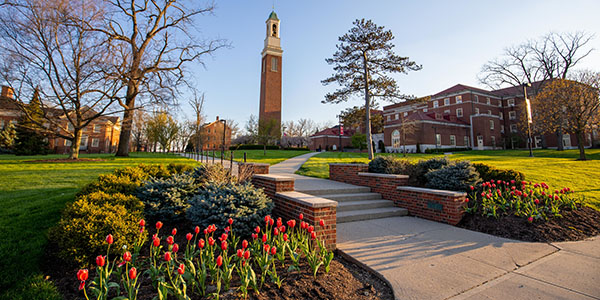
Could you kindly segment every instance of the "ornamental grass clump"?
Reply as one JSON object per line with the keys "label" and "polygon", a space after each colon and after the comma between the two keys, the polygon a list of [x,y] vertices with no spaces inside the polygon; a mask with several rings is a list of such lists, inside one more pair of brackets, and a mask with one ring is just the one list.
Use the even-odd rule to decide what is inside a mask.
{"label": "ornamental grass clump", "polygon": [[[198,227],[185,234],[186,243],[184,252],[175,241],[176,229],[166,234],[161,230],[164,226],[162,222],[157,222],[151,240],[147,243],[141,236],[145,236],[145,221],[140,219],[132,229],[141,237],[136,240],[141,242],[119,248],[117,256],[112,254],[120,235],[110,235],[105,238],[99,238],[98,243],[102,245],[102,254],[96,257],[95,279],[88,283],[89,270],[83,268],[75,274],[80,282],[79,288],[87,300],[91,294],[96,299],[107,299],[109,294],[117,299],[136,300],[141,286],[141,282],[147,282],[149,288],[156,291],[155,300],[178,299],[182,300],[206,296],[216,300],[224,293],[238,292],[245,300],[251,292],[259,294],[265,281],[269,280],[279,288],[284,284],[283,275],[300,272],[300,259],[304,258],[308,261],[312,275],[316,277],[321,266],[327,273],[334,255],[332,251],[327,250],[325,241],[321,240],[314,226],[304,222],[300,213],[298,227],[295,219],[284,223],[281,218],[274,220],[270,215],[264,216],[264,226],[255,226],[251,241],[236,239],[233,228],[245,227],[238,220],[228,219],[227,226],[223,230],[212,223],[203,230]],[[146,257],[138,256],[142,247],[148,247],[150,255]],[[326,229],[325,221],[320,220],[318,227],[322,230]],[[232,279],[234,274],[240,279],[232,287]],[[286,258],[293,263],[286,268]]]}
{"label": "ornamental grass clump", "polygon": [[566,210],[575,210],[583,203],[583,199],[577,197],[573,194],[573,190],[568,187],[553,191],[546,183],[533,183],[525,181],[514,181],[492,180],[483,183],[480,188],[470,187],[471,191],[467,199],[467,205],[465,209],[467,213],[476,214],[480,214],[484,216],[497,218],[504,216],[512,215],[525,218],[530,222],[539,221],[543,222],[553,217],[562,217],[561,213]]}

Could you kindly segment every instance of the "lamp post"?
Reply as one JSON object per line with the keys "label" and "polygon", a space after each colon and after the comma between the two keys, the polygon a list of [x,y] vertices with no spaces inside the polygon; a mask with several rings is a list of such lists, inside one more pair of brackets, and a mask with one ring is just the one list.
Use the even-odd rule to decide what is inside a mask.
{"label": "lamp post", "polygon": [[340,114],[336,117],[338,117],[338,126],[339,144],[339,151],[342,152],[343,152],[342,147],[342,141],[343,129],[341,121],[342,115]]}
{"label": "lamp post", "polygon": [[532,121],[531,108],[530,102],[527,96],[527,87],[531,87],[530,83],[523,84],[525,103],[526,101],[527,122],[528,135],[528,139],[529,157],[533,157],[532,146],[532,141],[533,143],[531,132],[531,125]]}
{"label": "lamp post", "polygon": [[224,119],[219,120],[224,124],[223,128],[223,133],[222,150],[222,155],[224,154],[225,150],[226,133],[226,125],[227,121]]}

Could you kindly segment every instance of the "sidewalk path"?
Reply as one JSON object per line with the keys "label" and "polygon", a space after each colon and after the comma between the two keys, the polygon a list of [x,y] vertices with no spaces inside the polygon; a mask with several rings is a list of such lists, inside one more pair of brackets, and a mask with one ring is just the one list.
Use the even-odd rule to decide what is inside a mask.
{"label": "sidewalk path", "polygon": [[[412,217],[395,217],[338,224],[337,229],[338,249],[382,275],[392,286],[396,299],[577,299],[600,299],[600,237],[577,242],[549,243],[530,243],[501,238],[440,223]],[[271,173],[294,177],[297,191],[305,191],[352,186],[333,181],[302,176],[293,173],[315,153],[308,153],[271,166]]]}

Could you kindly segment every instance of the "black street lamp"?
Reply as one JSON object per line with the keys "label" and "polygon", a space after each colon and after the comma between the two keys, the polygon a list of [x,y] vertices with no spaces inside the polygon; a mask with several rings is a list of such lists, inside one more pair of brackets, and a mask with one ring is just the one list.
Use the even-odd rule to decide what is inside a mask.
{"label": "black street lamp", "polygon": [[223,127],[223,133],[222,150],[222,157],[225,151],[226,132],[226,126],[227,120],[223,119],[221,119],[220,122],[223,122],[224,126]]}
{"label": "black street lamp", "polygon": [[531,87],[530,83],[523,84],[525,102],[526,102],[527,123],[528,135],[528,139],[529,157],[533,157],[532,146],[533,141],[532,139],[531,128],[532,118],[531,111],[531,107],[529,99],[527,97],[527,87]]}

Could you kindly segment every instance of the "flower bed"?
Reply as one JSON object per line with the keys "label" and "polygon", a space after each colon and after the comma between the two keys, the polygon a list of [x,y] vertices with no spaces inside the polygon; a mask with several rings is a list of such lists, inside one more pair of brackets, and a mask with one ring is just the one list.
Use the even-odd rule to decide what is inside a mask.
{"label": "flower bed", "polygon": [[583,206],[583,200],[575,196],[570,188],[564,188],[554,191],[544,183],[533,183],[525,181],[515,181],[491,180],[482,184],[480,188],[472,187],[465,210],[467,215],[461,222],[459,226],[474,230],[510,238],[531,241],[541,241],[545,242],[554,241],[577,240],[596,235],[600,233],[600,213],[588,207]]}
{"label": "flower bed", "polygon": [[[91,299],[149,299],[155,296],[159,299],[179,299],[232,299],[245,298],[249,294],[254,298],[263,299],[286,298],[285,294],[297,295],[291,298],[314,299],[330,298],[341,299],[393,299],[390,289],[373,277],[368,280],[371,284],[361,282],[347,271],[344,266],[347,262],[333,260],[333,253],[325,249],[314,228],[303,221],[301,214],[298,219],[283,223],[281,219],[265,218],[265,225],[256,229],[249,241],[235,235],[236,222],[231,219],[227,228],[220,229],[213,225],[203,230],[197,227],[191,232],[185,234],[174,229],[166,234],[163,223],[158,222],[150,240],[146,241],[147,235],[143,219],[139,224],[139,237],[135,243],[120,250],[118,255],[110,255],[108,250],[116,242],[110,234],[103,242],[108,251],[96,257],[94,269],[79,269],[76,274],[71,273],[70,289],[65,296],[74,294],[73,278],[77,280],[78,298]],[[348,282],[357,287],[354,295],[345,288]],[[313,287],[314,282],[323,282],[327,289]],[[373,288],[372,284],[379,285],[377,290]],[[317,226],[325,226],[324,221]]]}

